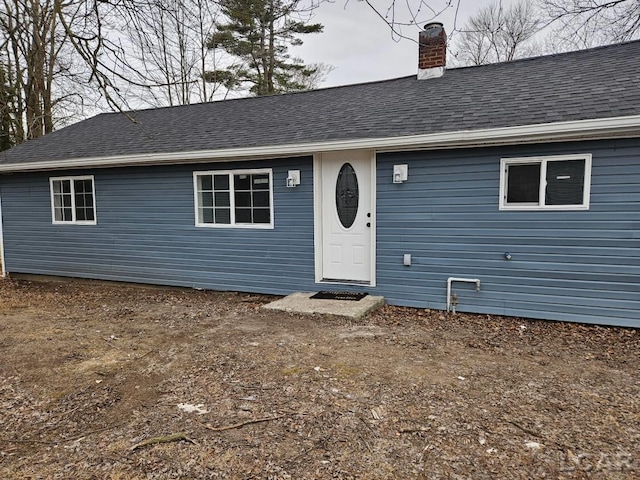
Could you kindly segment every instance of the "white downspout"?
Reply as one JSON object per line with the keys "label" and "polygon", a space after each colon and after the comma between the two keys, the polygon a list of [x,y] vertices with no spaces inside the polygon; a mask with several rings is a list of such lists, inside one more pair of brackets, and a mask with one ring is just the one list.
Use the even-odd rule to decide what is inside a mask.
{"label": "white downspout", "polygon": [[447,306],[446,311],[449,312],[451,308],[451,287],[453,282],[457,282],[476,283],[476,291],[480,291],[480,279],[463,278],[453,277],[449,277],[447,280]]}
{"label": "white downspout", "polygon": [[0,278],[6,278],[5,257],[4,247],[3,232],[3,222],[2,209],[1,194],[0,197],[0,264],[2,265]]}

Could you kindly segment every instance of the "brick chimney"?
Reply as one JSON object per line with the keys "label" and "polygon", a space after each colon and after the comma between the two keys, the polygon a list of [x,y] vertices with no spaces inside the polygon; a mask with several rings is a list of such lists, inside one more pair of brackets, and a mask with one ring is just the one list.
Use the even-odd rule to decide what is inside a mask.
{"label": "brick chimney", "polygon": [[419,34],[419,49],[418,72],[417,79],[437,78],[443,75],[446,65],[446,43],[447,37],[442,23],[435,22],[427,24]]}

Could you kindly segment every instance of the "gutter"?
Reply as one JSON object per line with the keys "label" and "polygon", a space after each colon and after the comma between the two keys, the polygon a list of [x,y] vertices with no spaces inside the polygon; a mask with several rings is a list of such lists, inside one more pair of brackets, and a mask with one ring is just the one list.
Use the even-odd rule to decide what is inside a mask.
{"label": "gutter", "polygon": [[288,156],[309,155],[323,151],[374,149],[379,152],[410,150],[425,150],[512,145],[516,144],[640,137],[640,115],[618,117],[485,129],[405,136],[342,140],[279,145],[271,145],[256,147],[125,155],[79,158],[66,160],[5,164],[0,163],[0,172],[16,172],[78,168],[98,168],[126,166],[191,163],[274,158]]}

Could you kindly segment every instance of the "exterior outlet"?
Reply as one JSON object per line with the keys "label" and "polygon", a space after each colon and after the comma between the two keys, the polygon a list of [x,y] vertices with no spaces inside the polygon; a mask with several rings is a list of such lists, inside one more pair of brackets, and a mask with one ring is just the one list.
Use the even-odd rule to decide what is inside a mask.
{"label": "exterior outlet", "polygon": [[446,67],[446,47],[447,37],[442,23],[428,23],[419,35],[418,79],[436,78],[443,75]]}

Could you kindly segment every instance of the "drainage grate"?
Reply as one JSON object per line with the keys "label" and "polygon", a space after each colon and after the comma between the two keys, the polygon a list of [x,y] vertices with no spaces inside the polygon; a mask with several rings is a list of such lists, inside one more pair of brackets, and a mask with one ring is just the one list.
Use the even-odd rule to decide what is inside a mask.
{"label": "drainage grate", "polygon": [[368,295],[368,293],[338,292],[320,291],[309,298],[314,299],[340,300],[353,301],[358,301]]}

